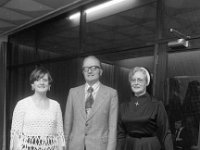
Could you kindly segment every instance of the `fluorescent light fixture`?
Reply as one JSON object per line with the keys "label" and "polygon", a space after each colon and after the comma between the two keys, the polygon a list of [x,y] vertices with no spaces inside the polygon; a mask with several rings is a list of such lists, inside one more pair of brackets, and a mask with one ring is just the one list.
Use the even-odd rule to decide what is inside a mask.
{"label": "fluorescent light fixture", "polygon": [[[88,14],[93,12],[98,11],[105,8],[109,7],[121,2],[126,1],[124,0],[112,0],[107,2],[106,2],[96,6],[86,9],[85,12]],[[69,18],[71,20],[75,19],[80,17],[80,12],[78,12],[76,13],[71,15]]]}
{"label": "fluorescent light fixture", "polygon": [[86,10],[85,12],[87,13],[91,13],[102,9],[113,5],[121,2],[125,0],[111,0],[113,1],[109,1],[99,5],[93,7]]}
{"label": "fluorescent light fixture", "polygon": [[78,12],[76,13],[71,15],[69,18],[71,20],[75,19],[80,17],[80,12]]}

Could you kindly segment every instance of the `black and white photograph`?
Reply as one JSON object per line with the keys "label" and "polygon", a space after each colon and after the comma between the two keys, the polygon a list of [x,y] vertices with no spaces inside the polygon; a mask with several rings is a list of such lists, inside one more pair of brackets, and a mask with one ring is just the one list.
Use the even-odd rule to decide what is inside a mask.
{"label": "black and white photograph", "polygon": [[200,0],[0,0],[0,127],[0,150],[200,150]]}

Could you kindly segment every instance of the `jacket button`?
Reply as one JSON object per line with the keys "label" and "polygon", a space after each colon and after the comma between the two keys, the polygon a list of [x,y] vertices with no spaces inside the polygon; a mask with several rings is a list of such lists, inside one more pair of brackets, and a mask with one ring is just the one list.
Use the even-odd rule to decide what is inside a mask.
{"label": "jacket button", "polygon": [[89,134],[85,133],[85,137],[86,136]]}
{"label": "jacket button", "polygon": [[88,123],[86,123],[85,126],[88,126]]}

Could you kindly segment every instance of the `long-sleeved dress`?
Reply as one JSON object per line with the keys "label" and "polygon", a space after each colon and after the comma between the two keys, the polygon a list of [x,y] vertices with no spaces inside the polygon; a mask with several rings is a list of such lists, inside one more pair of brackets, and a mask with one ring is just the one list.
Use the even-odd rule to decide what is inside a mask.
{"label": "long-sleeved dress", "polygon": [[28,97],[24,99],[19,101],[16,106],[13,113],[11,131],[10,150],[12,150],[17,141],[17,143],[16,147],[20,150],[56,150],[58,149],[58,145],[63,146],[65,146],[65,142],[63,130],[63,124],[62,115],[59,103],[53,100],[49,99],[49,107],[46,109],[41,109],[37,107],[36,106],[31,97]]}
{"label": "long-sleeved dress", "polygon": [[166,150],[173,150],[173,146],[172,141],[171,134],[168,123],[168,119],[167,114],[163,105],[162,102],[153,99],[146,93],[145,95],[138,97],[132,96],[131,100],[128,102],[121,104],[119,108],[118,129],[118,142],[117,149],[120,150],[160,150],[162,146],[164,146]]}

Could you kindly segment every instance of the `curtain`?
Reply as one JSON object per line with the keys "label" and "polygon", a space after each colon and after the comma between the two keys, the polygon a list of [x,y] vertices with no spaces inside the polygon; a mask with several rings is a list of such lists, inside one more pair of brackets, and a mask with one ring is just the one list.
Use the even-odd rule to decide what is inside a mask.
{"label": "curtain", "polygon": [[113,75],[114,77],[114,86],[116,90],[117,88],[119,100],[119,103],[123,103],[124,102],[129,101],[131,93],[131,90],[128,78],[129,70],[130,69],[122,67],[116,66],[115,67],[115,71]]}
{"label": "curtain", "polygon": [[6,71],[7,55],[7,44],[6,42],[2,42],[0,46],[0,69],[1,67],[0,72],[0,84],[1,82],[0,91],[0,113],[1,117],[0,118],[1,118],[0,127],[0,148],[3,150],[5,150],[5,146],[6,132]]}
{"label": "curtain", "polygon": [[106,64],[107,63],[102,63],[103,73],[102,78],[101,76],[100,81],[104,84],[113,88],[114,88],[114,76],[113,78],[114,72],[114,65]]}
{"label": "curtain", "polygon": [[62,56],[55,53],[47,51],[45,51],[41,49],[36,49],[36,48],[24,45],[22,45],[14,43],[9,43],[9,52],[10,52],[8,56],[9,64],[10,65],[17,65],[27,63],[31,63],[36,61],[45,60],[53,58],[59,57]]}

